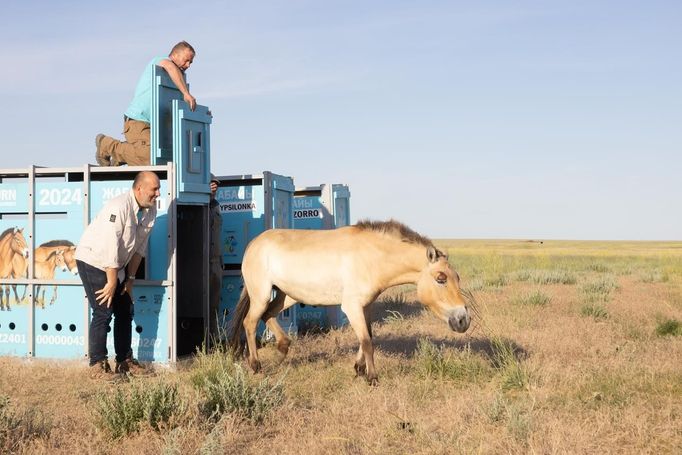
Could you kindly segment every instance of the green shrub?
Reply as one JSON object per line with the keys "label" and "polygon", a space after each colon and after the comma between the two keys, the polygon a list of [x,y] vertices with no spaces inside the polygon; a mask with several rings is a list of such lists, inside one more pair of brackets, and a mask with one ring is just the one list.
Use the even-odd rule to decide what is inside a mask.
{"label": "green shrub", "polygon": [[505,275],[496,275],[498,276],[487,277],[483,280],[486,287],[495,288],[500,288],[505,286],[509,283]]}
{"label": "green shrub", "polygon": [[611,292],[619,288],[617,283],[613,277],[606,276],[599,279],[585,283],[581,287],[584,298],[587,302],[605,302],[609,300]]}
{"label": "green shrub", "polygon": [[528,386],[530,377],[529,373],[526,368],[522,365],[518,357],[518,350],[512,342],[498,337],[491,338],[492,359],[494,367],[500,372],[501,376],[503,389],[522,389]]}
{"label": "green shrub", "polygon": [[682,324],[678,321],[674,319],[668,319],[659,322],[656,328],[656,332],[658,336],[682,336]]}
{"label": "green shrub", "polygon": [[591,304],[586,304],[581,307],[581,313],[583,316],[595,318],[593,319],[597,320],[604,319],[608,318],[608,313],[604,307],[600,305],[589,303]]}
{"label": "green shrub", "polygon": [[606,265],[602,263],[591,263],[593,264],[588,264],[587,269],[589,271],[591,271],[601,273],[606,273],[610,271],[609,267]]}
{"label": "green shrub", "polygon": [[571,285],[576,284],[577,280],[576,275],[570,271],[561,269],[545,270],[529,270],[525,269],[515,273],[513,276],[514,280],[525,282],[531,282],[535,284],[547,285],[552,284],[558,284]]}
{"label": "green shrub", "polygon": [[438,347],[426,339],[420,339],[415,354],[415,366],[417,373],[420,377],[443,379],[466,382],[471,382],[483,377],[491,377],[491,371],[483,359],[473,354],[468,347],[461,351],[455,352],[446,349],[442,346]]}
{"label": "green shrub", "polygon": [[659,270],[652,270],[644,272],[640,275],[640,280],[645,283],[661,283],[670,281],[670,276],[667,272],[663,272]]}
{"label": "green shrub", "polygon": [[186,409],[185,403],[179,398],[176,385],[159,383],[154,385],[135,386],[127,392],[120,388],[116,389],[114,394],[103,392],[96,396],[96,411],[99,416],[99,425],[115,439],[137,431],[141,422],[145,422],[152,428],[158,431],[161,425],[170,423],[172,417],[182,415]]}
{"label": "green shrub", "polygon": [[250,383],[244,370],[240,365],[233,363],[227,367],[219,369],[210,369],[198,372],[193,377],[193,384],[199,390],[203,397],[200,409],[205,416],[212,420],[218,420],[222,414],[227,413],[233,414],[255,423],[262,423],[270,412],[283,403],[284,395],[283,386],[280,381],[271,386],[267,378],[254,385]]}
{"label": "green shrub", "polygon": [[544,306],[548,304],[551,300],[551,298],[539,290],[535,290],[522,295],[511,298],[511,302],[514,304],[534,306]]}

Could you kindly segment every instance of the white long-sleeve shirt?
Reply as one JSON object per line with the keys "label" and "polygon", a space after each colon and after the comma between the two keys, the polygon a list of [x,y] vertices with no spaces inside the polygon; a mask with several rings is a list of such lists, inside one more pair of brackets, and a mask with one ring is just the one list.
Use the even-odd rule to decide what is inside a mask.
{"label": "white long-sleeve shirt", "polygon": [[[149,236],[156,219],[156,206],[146,209],[140,209],[132,189],[128,193],[124,193],[108,202],[89,225],[84,232],[76,249],[75,258],[92,266],[102,270],[109,268],[123,269],[136,252],[144,258]],[[138,222],[138,210],[142,210],[141,217]]]}

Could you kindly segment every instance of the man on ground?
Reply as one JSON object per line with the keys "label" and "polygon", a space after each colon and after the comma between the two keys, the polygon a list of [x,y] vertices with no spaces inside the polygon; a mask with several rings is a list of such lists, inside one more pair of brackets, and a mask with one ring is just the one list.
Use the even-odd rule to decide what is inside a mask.
{"label": "man on ground", "polygon": [[85,230],[76,249],[77,266],[92,312],[89,333],[88,352],[91,378],[108,377],[111,372],[106,344],[107,333],[113,314],[114,320],[113,336],[116,358],[115,372],[123,374],[131,373],[142,374],[145,370],[133,357],[131,348],[133,309],[132,291],[137,270],[146,251],[149,236],[156,219],[156,201],[160,194],[160,180],[154,172],[144,171],[137,174],[131,190],[109,201]]}

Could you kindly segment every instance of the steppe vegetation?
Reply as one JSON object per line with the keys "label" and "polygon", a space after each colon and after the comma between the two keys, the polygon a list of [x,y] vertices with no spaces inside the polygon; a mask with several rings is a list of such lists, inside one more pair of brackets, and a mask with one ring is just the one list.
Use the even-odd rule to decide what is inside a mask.
{"label": "steppe vegetation", "polygon": [[261,352],[264,371],[256,376],[223,352],[203,353],[173,369],[157,368],[157,376],[112,384],[88,380],[85,363],[0,358],[0,453],[277,453],[281,454],[354,453],[383,454],[408,453],[681,453],[682,444],[682,242],[440,241],[436,245],[447,251],[462,280],[462,286],[475,296],[474,320],[468,333],[459,336],[416,303],[414,289],[407,286],[389,290],[375,303],[373,328],[380,385],[372,388],[352,373],[356,339],[349,327],[297,338],[287,359],[279,364],[275,347],[266,343]]}

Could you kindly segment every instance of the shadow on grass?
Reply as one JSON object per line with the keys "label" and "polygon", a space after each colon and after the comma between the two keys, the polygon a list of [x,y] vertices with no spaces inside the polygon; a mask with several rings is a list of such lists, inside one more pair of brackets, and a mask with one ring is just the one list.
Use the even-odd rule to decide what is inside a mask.
{"label": "shadow on grass", "polygon": [[400,296],[392,298],[387,298],[374,302],[371,307],[372,322],[378,322],[383,320],[386,318],[394,317],[395,313],[399,313],[403,319],[418,317],[426,307],[416,301],[410,301],[406,300]]}
{"label": "shadow on grass", "polygon": [[[529,358],[529,352],[522,346],[512,340],[507,339],[456,337],[451,338],[437,337],[427,337],[430,343],[446,349],[459,350],[469,349],[473,353],[483,356],[493,365],[499,362],[500,350],[503,349],[507,355],[512,356],[517,362]],[[399,355],[409,359],[414,358],[418,350],[419,340],[424,337],[414,336],[374,336],[373,342],[374,347],[389,355]],[[289,361],[292,366],[318,362],[327,362],[332,363],[349,356],[354,356],[358,348],[357,342],[349,346],[338,346],[332,350],[328,351],[313,349],[305,355]],[[308,340],[325,335],[307,335]]]}
{"label": "shadow on grass", "polygon": [[[480,354],[492,360],[499,354],[500,343],[504,344],[516,360],[520,361],[528,358],[528,351],[520,345],[513,341],[508,339],[496,340],[493,338],[476,338],[474,339],[465,337],[449,338],[440,338],[428,337],[429,342],[437,346],[441,346],[447,349],[462,350],[468,347],[473,353]],[[407,358],[413,358],[417,350],[420,337],[407,336],[403,337],[388,336],[390,337],[381,337],[373,339],[375,347],[387,353],[401,355]]]}

